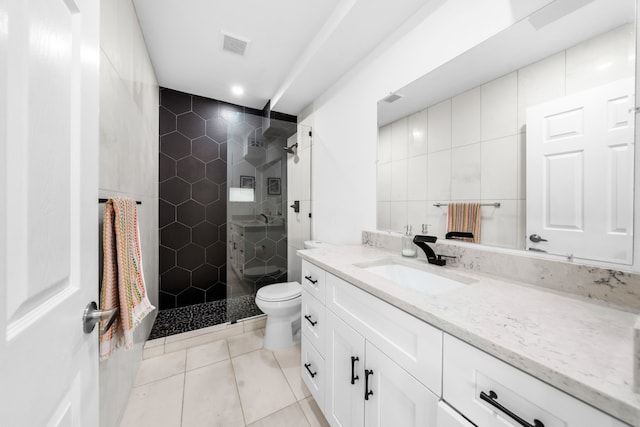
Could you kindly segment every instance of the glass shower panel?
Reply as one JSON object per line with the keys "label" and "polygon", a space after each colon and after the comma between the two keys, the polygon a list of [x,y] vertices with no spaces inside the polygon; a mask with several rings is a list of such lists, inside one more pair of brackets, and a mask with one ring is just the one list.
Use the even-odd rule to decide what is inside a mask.
{"label": "glass shower panel", "polygon": [[274,283],[287,281],[287,178],[287,151],[283,149],[287,144],[287,139],[296,132],[296,124],[274,119],[265,122],[262,117],[245,113],[243,119],[230,122],[228,130],[227,151],[227,185],[229,186],[227,212],[227,315],[229,323],[262,313],[255,304],[255,295],[260,287]]}

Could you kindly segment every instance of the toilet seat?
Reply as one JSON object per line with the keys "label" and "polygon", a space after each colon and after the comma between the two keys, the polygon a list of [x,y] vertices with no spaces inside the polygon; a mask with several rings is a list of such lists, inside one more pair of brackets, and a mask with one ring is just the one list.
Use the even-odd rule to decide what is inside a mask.
{"label": "toilet seat", "polygon": [[258,290],[256,297],[263,301],[270,301],[274,302],[291,300],[301,296],[301,285],[296,282],[288,282],[284,283],[279,283],[265,286]]}

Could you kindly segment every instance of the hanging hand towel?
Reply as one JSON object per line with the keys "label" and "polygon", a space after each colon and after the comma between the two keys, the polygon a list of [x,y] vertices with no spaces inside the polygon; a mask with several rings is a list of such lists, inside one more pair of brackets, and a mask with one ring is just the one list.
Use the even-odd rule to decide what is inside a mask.
{"label": "hanging hand towel", "polygon": [[447,232],[471,232],[475,238],[471,239],[462,239],[460,240],[471,241],[475,243],[480,243],[481,219],[481,208],[480,203],[449,203],[448,206]]}
{"label": "hanging hand towel", "polygon": [[147,297],[142,267],[142,262],[136,204],[133,199],[110,198],[105,207],[103,234],[103,250],[104,254],[103,279],[100,295],[100,310],[106,310],[119,307],[120,311],[118,318],[112,327],[105,334],[101,333],[106,321],[101,323],[100,348],[100,360],[107,359],[123,340],[127,351],[133,347],[133,330],[142,320],[149,313],[154,309]]}

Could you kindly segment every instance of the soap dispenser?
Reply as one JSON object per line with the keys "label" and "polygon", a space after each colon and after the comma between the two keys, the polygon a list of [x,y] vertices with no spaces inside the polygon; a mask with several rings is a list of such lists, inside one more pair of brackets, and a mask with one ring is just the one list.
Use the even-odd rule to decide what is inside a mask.
{"label": "soap dispenser", "polygon": [[416,251],[416,247],[413,243],[412,226],[408,224],[405,228],[406,232],[402,237],[402,255],[406,257],[416,257],[417,253]]}

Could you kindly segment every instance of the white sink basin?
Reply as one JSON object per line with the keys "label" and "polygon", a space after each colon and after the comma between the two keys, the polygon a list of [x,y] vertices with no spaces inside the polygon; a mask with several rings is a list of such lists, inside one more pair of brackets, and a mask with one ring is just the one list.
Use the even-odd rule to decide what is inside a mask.
{"label": "white sink basin", "polygon": [[368,266],[363,269],[388,279],[399,284],[430,295],[436,295],[441,294],[466,286],[466,283],[455,280],[405,265],[394,263],[388,263],[388,264]]}

